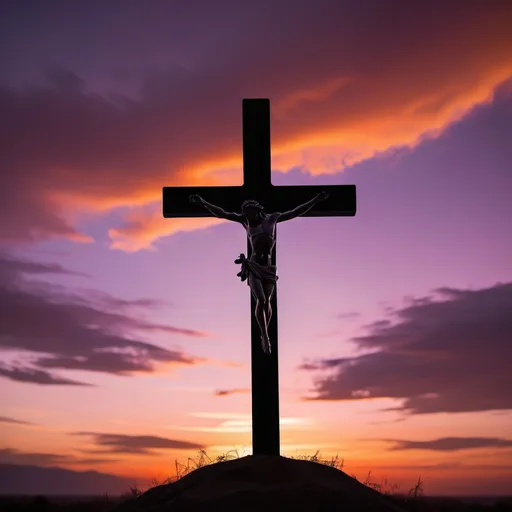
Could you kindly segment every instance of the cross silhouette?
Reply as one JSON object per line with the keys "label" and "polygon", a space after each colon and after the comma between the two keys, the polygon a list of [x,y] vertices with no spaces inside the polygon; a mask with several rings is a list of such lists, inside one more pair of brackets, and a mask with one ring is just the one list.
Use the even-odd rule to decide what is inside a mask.
{"label": "cross silhouette", "polygon": [[[264,206],[266,212],[291,210],[298,205],[306,202],[325,189],[330,197],[312,207],[304,216],[313,217],[344,216],[354,216],[356,212],[356,185],[306,186],[274,186],[271,182],[270,107],[270,99],[243,99],[243,173],[244,181],[242,186],[192,187],[163,187],[163,217],[171,218],[213,217],[201,204],[194,204],[189,201],[190,196],[196,194],[228,211],[240,211],[241,204],[248,199],[254,199]],[[278,358],[277,294],[276,289],[271,300],[273,312],[268,331],[272,346],[271,355],[266,355],[262,350],[260,342],[260,331],[254,315],[255,299],[251,296],[251,369],[252,391],[252,434],[253,454],[280,455],[279,404]],[[275,247],[272,256],[272,265],[276,264]],[[250,258],[251,248],[248,240],[247,257]]]}

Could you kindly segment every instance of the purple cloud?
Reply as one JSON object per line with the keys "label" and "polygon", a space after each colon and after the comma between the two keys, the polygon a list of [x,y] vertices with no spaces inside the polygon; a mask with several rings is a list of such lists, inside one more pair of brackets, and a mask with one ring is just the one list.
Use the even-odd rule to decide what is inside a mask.
{"label": "purple cloud", "polygon": [[416,414],[444,412],[462,412],[512,409],[512,375],[510,371],[512,328],[512,282],[477,290],[465,290],[446,287],[436,290],[432,296],[408,301],[406,306],[395,311],[390,320],[376,322],[368,326],[368,334],[351,340],[359,347],[373,352],[356,357],[321,360],[304,364],[301,369],[329,373],[316,379],[313,394],[306,400],[356,400],[380,398],[396,398],[403,402],[396,410]]}
{"label": "purple cloud", "polygon": [[177,350],[168,350],[144,341],[144,335],[153,330],[189,336],[205,336],[199,331],[150,322],[133,311],[142,308],[154,307],[157,303],[149,299],[142,299],[132,302],[112,297],[102,293],[71,293],[64,289],[40,281],[27,279],[27,274],[36,275],[51,273],[65,274],[70,272],[61,267],[0,257],[0,350],[13,350],[33,356],[31,363],[0,364],[0,375],[16,381],[50,385],[84,385],[88,384],[57,376],[46,370],[71,369],[126,375],[139,371],[152,372],[156,363],[195,364],[202,360]]}

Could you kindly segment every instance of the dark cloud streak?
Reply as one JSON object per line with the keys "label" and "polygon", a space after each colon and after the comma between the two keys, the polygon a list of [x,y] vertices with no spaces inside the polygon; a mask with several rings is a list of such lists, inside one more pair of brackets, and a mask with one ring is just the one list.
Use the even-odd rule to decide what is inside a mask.
{"label": "dark cloud streak", "polygon": [[0,368],[0,375],[14,381],[42,385],[62,385],[85,386],[91,386],[89,384],[59,377],[42,370],[27,367],[19,366],[10,367],[4,364]]}
{"label": "dark cloud streak", "polygon": [[233,388],[235,389],[216,390],[214,393],[215,396],[229,396],[235,394],[245,394],[250,392],[250,390],[245,388]]}
{"label": "dark cloud streak", "polygon": [[21,425],[36,425],[33,423],[29,422],[12,418],[3,416],[0,416],[0,422],[7,423],[9,423]]}
{"label": "dark cloud streak", "polygon": [[89,453],[118,453],[141,454],[156,455],[154,450],[171,449],[180,450],[201,449],[205,446],[196,443],[154,436],[135,436],[118,434],[87,432],[75,432],[71,435],[90,437],[93,441],[100,449],[86,450]]}
{"label": "dark cloud streak", "polygon": [[358,318],[360,315],[360,313],[356,312],[343,312],[345,313],[340,313],[336,315],[337,318],[341,320],[352,320]]}
{"label": "dark cloud streak", "polygon": [[390,439],[383,440],[394,444],[390,449],[399,451],[406,450],[423,450],[449,452],[472,449],[487,448],[512,448],[512,440],[498,438],[476,437],[447,437],[433,440],[425,441],[395,440]]}
{"label": "dark cloud streak", "polygon": [[68,465],[79,464],[88,464],[92,465],[116,462],[114,458],[88,458],[78,457],[71,455],[47,453],[25,452],[16,449],[8,448],[0,449],[0,464],[15,464],[24,465],[47,466],[54,466],[62,464]]}

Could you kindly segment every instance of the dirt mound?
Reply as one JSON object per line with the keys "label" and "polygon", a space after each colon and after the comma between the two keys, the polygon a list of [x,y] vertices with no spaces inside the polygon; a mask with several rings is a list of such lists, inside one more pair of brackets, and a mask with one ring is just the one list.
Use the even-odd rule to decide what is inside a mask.
{"label": "dirt mound", "polygon": [[201,511],[238,512],[268,512],[292,510],[296,512],[306,511],[381,512],[399,512],[403,510],[390,499],[367,487],[338,469],[314,462],[275,456],[248,456],[238,459],[213,464],[197,469],[176,482],[155,487],[133,500],[124,503],[115,508],[115,512],[197,512]]}

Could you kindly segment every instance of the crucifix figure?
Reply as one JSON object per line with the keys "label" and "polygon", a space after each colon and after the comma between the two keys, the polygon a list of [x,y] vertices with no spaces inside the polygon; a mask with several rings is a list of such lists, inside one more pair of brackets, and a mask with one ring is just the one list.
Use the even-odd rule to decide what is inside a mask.
{"label": "crucifix figure", "polygon": [[254,312],[260,331],[263,352],[269,356],[271,352],[271,344],[268,329],[272,315],[271,301],[277,279],[277,268],[272,263],[272,252],[275,245],[276,223],[287,221],[305,214],[318,202],[327,199],[329,192],[323,191],[312,199],[286,212],[275,212],[268,214],[264,212],[264,208],[256,200],[248,199],[242,204],[240,213],[226,211],[222,208],[208,202],[196,194],[190,196],[190,201],[202,205],[216,217],[242,224],[246,231],[252,254],[248,260],[243,253],[234,262],[242,265],[242,269],[238,275],[242,281],[247,281],[256,304]]}
{"label": "crucifix figure", "polygon": [[[247,258],[242,254],[236,262],[242,264],[241,279],[248,278],[251,289],[251,333],[252,433],[253,454],[280,455],[278,359],[277,299],[275,267],[276,263],[276,223],[296,216],[315,217],[354,216],[356,212],[356,185],[304,186],[275,186],[271,183],[270,104],[269,99],[243,99],[243,184],[239,186],[197,187],[163,187],[163,216],[167,218],[185,218],[232,215],[228,220],[236,220],[244,224],[248,233]],[[264,285],[263,294],[257,289],[259,282],[273,284]],[[257,300],[263,298],[264,307],[257,309]],[[263,214],[261,204],[267,212],[282,212],[286,213]],[[258,281],[250,275],[259,274]],[[254,313],[259,309],[259,321]],[[227,213],[239,211],[242,205],[242,213]],[[269,339],[273,347],[270,354]],[[220,210],[210,210],[206,205]]]}

